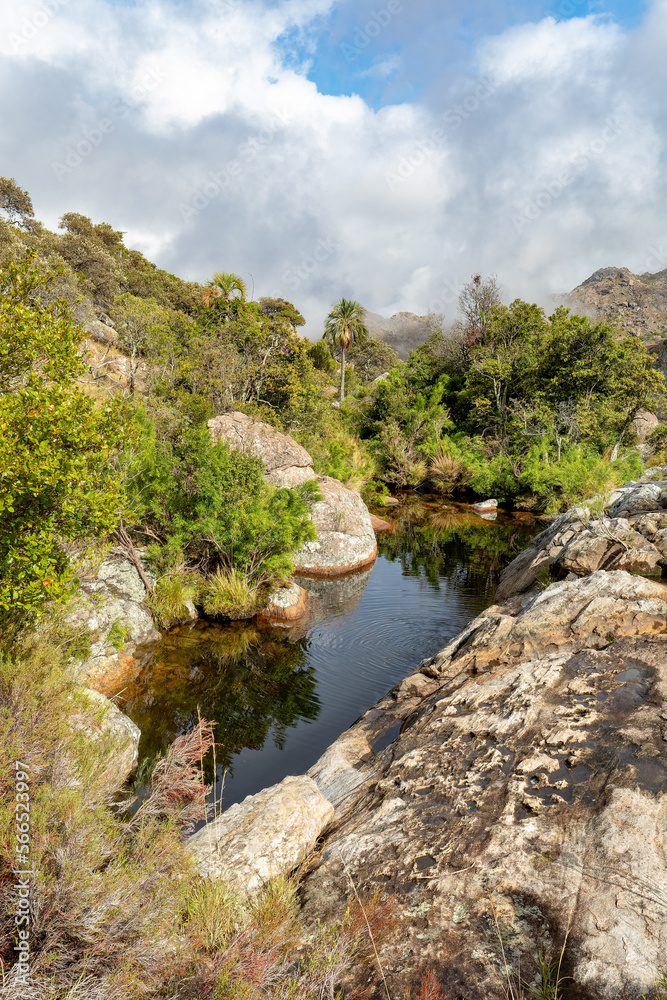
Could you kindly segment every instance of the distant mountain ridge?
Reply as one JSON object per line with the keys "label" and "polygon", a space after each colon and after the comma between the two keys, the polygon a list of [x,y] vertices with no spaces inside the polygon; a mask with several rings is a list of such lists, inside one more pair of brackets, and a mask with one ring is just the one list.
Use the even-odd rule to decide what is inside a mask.
{"label": "distant mountain ridge", "polygon": [[427,341],[433,331],[431,323],[428,316],[419,316],[410,312],[399,312],[388,318],[364,309],[364,319],[371,336],[378,338],[395,350],[402,361],[407,360],[409,353]]}
{"label": "distant mountain ridge", "polygon": [[601,320],[619,327],[624,333],[637,335],[651,350],[659,349],[667,332],[667,269],[654,273],[635,274],[625,267],[606,267],[598,270],[578,286],[566,297],[565,302],[575,313],[586,315],[592,319]]}
{"label": "distant mountain ridge", "polygon": [[[625,267],[610,266],[598,269],[568,294],[555,298],[570,308],[573,313],[614,325],[624,333],[638,336],[650,351],[659,355],[661,367],[667,373],[667,275],[667,269],[654,273],[635,274]],[[408,312],[399,312],[387,318],[364,309],[364,317],[370,333],[393,348],[402,360],[406,360],[410,352],[426,342],[433,331],[431,317]]]}

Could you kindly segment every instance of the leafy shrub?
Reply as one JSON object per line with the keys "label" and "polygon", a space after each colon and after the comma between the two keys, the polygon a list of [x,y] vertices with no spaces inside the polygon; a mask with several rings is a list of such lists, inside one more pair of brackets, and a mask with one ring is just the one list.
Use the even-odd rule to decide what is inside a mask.
{"label": "leafy shrub", "polygon": [[289,575],[292,569],[291,554],[305,542],[317,537],[308,510],[318,495],[315,483],[306,483],[296,489],[278,489],[265,482],[261,459],[231,449],[221,442],[213,445],[207,426],[177,430],[176,434],[160,436],[155,425],[144,425],[136,478],[132,479],[136,509],[143,507],[141,524],[153,538],[159,536],[174,560],[182,553],[183,559],[203,572],[236,569],[257,587]]}
{"label": "leafy shrub", "polygon": [[2,470],[0,489],[0,627],[19,628],[40,613],[49,601],[65,599],[74,589],[75,581],[64,544],[89,535],[103,535],[113,529],[124,506],[122,483],[111,458],[127,435],[121,399],[97,407],[77,386],[75,381],[85,370],[77,349],[81,333],[65,302],[40,305],[39,295],[50,282],[28,257],[19,265],[9,264],[0,271],[0,463]]}

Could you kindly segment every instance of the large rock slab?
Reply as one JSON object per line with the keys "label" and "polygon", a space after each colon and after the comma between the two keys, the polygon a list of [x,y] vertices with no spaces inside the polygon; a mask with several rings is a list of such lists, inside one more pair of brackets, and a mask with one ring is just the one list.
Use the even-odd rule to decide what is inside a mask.
{"label": "large rock slab", "polygon": [[117,689],[124,679],[129,679],[139,671],[143,662],[142,647],[159,640],[160,635],[144,602],[146,590],[137,570],[121,548],[111,548],[99,566],[81,578],[79,591],[74,608],[69,617],[71,624],[89,632],[92,638],[90,655],[78,667],[78,676],[90,686],[104,693]]}
{"label": "large rock slab", "polygon": [[369,511],[358,493],[349,489],[337,480],[329,477],[320,477],[317,484],[323,498],[312,507],[311,516],[319,537],[314,541],[305,543],[294,555],[295,572],[302,575],[329,576],[359,570],[373,563],[377,556],[377,543]]}
{"label": "large rock slab", "polygon": [[[353,802],[353,809],[337,803],[337,819],[324,841],[320,864],[307,877],[304,890],[305,917],[339,916],[347,906],[350,876],[361,894],[381,887],[395,896],[399,920],[379,954],[392,997],[414,992],[426,970],[434,970],[445,994],[473,1000],[500,1000],[507,992],[507,970],[529,982],[536,970],[535,953],[542,946],[548,959],[557,958],[566,939],[561,975],[571,977],[565,989],[582,1000],[638,1000],[653,989],[655,970],[663,968],[667,936],[667,870],[665,851],[667,819],[667,634],[667,588],[626,573],[601,571],[580,579],[554,584],[541,593],[489,609],[419,670],[430,686],[426,696],[399,687],[338,741],[310,773],[336,798]],[[389,746],[373,740],[380,727],[388,727]]]}
{"label": "large rock slab", "polygon": [[313,460],[307,451],[292,438],[269,425],[239,412],[231,412],[226,414],[217,416],[207,422],[214,442],[224,441],[232,448],[255,456],[261,459],[264,465],[267,480],[276,486],[293,487],[317,478],[313,468]]}
{"label": "large rock slab", "polygon": [[304,861],[312,851],[318,838],[334,817],[334,808],[311,778],[289,776],[277,785],[271,786],[233,806],[188,839],[187,844],[194,854],[201,871],[207,876],[223,878],[233,890],[244,896],[255,893],[273,877],[290,872]]}

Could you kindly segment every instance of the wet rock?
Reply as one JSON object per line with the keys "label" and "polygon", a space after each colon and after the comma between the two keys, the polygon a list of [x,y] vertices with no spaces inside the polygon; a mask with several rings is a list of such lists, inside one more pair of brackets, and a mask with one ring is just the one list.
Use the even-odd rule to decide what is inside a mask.
{"label": "wet rock", "polygon": [[313,468],[313,460],[306,450],[290,437],[278,431],[270,425],[239,412],[232,412],[212,418],[207,422],[214,442],[224,441],[232,448],[259,457],[264,463],[266,479],[274,485],[285,487],[293,487],[317,478]]}
{"label": "wet rock", "polygon": [[92,638],[90,655],[78,666],[77,675],[90,686],[104,693],[117,688],[123,678],[129,679],[139,672],[144,659],[142,649],[144,645],[159,640],[160,635],[144,602],[146,590],[134,565],[121,548],[111,548],[99,566],[82,577],[74,609],[69,617],[71,625],[89,632]]}
{"label": "wet rock", "polygon": [[330,576],[359,570],[375,561],[377,554],[377,545],[369,511],[358,493],[349,489],[337,480],[329,477],[320,477],[317,484],[323,499],[314,504],[310,515],[317,530],[317,540],[305,543],[294,555],[295,573],[319,576]]}
{"label": "wet rock", "polygon": [[[414,705],[391,744],[365,760],[360,740],[355,770],[360,797],[325,836],[320,866],[308,875],[304,887],[305,917],[341,915],[347,904],[350,874],[358,891],[370,893],[379,885],[397,897],[398,925],[379,952],[392,996],[416,989],[425,970],[434,968],[445,992],[472,1000],[502,1000],[502,968],[506,964],[529,981],[535,971],[535,953],[541,945],[549,959],[557,957],[569,928],[562,969],[579,997],[638,1000],[652,988],[654,969],[661,969],[667,941],[667,877],[664,860],[664,831],[667,827],[667,745],[662,735],[667,707],[667,634],[667,588],[627,573],[599,571],[487,611],[419,670],[439,679],[430,695],[402,703],[400,686],[393,696],[395,715]],[[392,709],[386,699],[346,734],[351,741],[356,730],[368,740],[369,720]]]}
{"label": "wet rock", "polygon": [[269,596],[269,602],[266,608],[260,611],[257,617],[264,620],[285,622],[294,621],[304,616],[307,610],[307,592],[294,582],[289,585],[277,587]]}
{"label": "wet rock", "polygon": [[370,517],[372,527],[375,533],[390,530],[392,530],[393,526],[391,522],[385,520],[375,515],[371,514]]}
{"label": "wet rock", "polygon": [[288,873],[302,863],[313,849],[318,838],[333,818],[334,808],[308,776],[290,777],[232,806],[187,840],[203,875],[222,878],[240,895],[248,895],[257,891],[274,876]]}

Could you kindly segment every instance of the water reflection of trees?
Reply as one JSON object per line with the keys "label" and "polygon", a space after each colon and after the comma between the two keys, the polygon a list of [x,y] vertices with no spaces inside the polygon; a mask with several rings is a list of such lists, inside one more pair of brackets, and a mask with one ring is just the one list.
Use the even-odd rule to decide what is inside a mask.
{"label": "water reflection of trees", "polygon": [[314,668],[306,666],[303,642],[292,642],[272,632],[262,632],[245,624],[216,627],[200,625],[193,628],[187,627],[167,635],[157,648],[152,661],[132,685],[123,692],[124,708],[142,730],[141,759],[152,758],[178,735],[196,724],[199,715],[216,721],[216,756],[219,767],[228,767],[234,755],[244,748],[261,749],[269,735],[278,748],[283,748],[287,730],[302,719],[315,720],[321,705],[315,693],[316,681]]}
{"label": "water reflection of trees", "polygon": [[488,589],[493,587],[501,570],[527,543],[537,530],[532,518],[520,521],[501,516],[497,521],[486,521],[471,512],[463,512],[460,508],[436,502],[425,502],[416,499],[400,508],[396,518],[398,531],[381,534],[378,538],[379,553],[387,559],[400,561],[404,575],[425,577],[433,588],[438,589],[440,580],[463,572],[469,580],[483,581]]}

